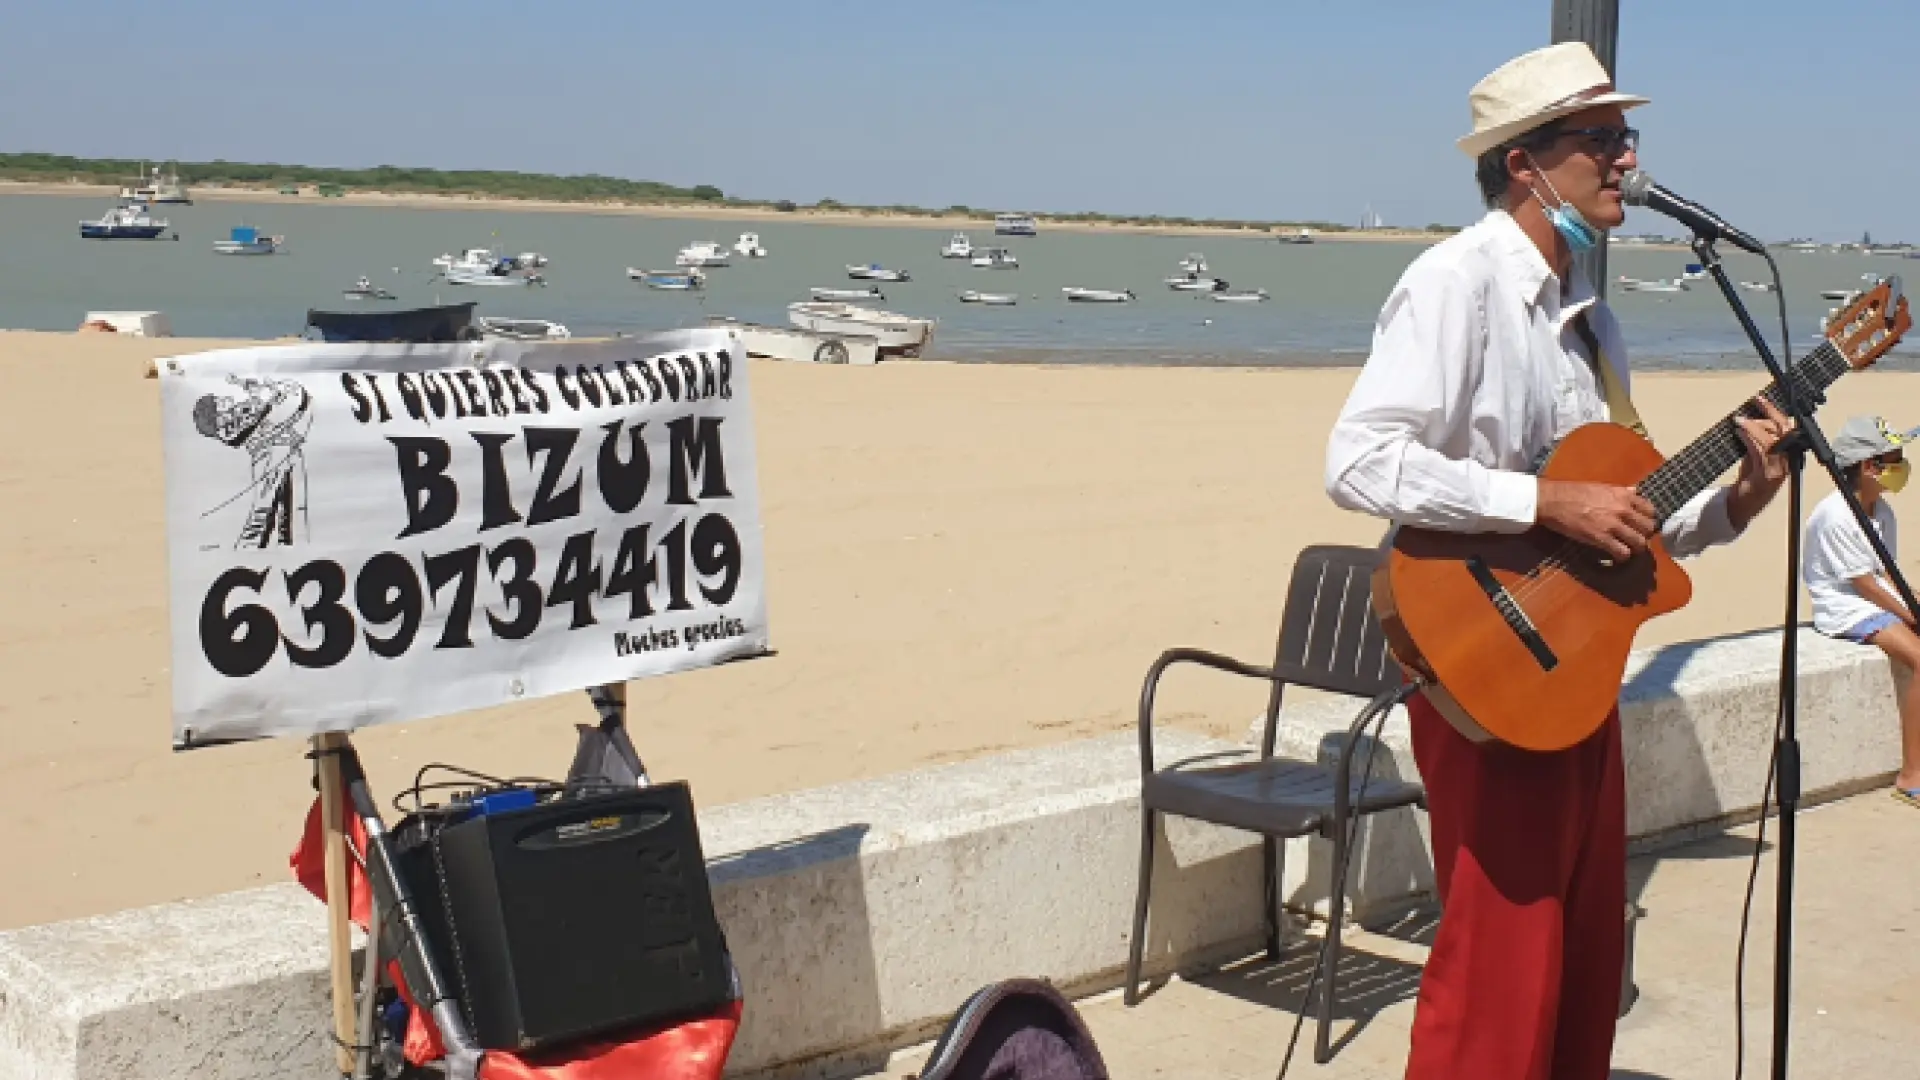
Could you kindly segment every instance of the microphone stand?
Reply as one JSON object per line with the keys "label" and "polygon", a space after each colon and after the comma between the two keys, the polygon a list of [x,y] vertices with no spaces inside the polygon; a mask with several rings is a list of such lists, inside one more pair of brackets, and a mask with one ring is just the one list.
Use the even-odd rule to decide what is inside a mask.
{"label": "microphone stand", "polygon": [[1711,236],[1696,232],[1691,248],[1714,280],[1767,369],[1781,388],[1785,410],[1795,423],[1795,432],[1779,447],[1789,463],[1789,504],[1786,601],[1779,682],[1779,721],[1776,747],[1779,827],[1771,1077],[1786,1080],[1788,1065],[1793,917],[1792,906],[1795,887],[1796,817],[1801,794],[1800,748],[1797,736],[1797,650],[1802,494],[1805,457],[1808,452],[1825,468],[1909,611],[1920,612],[1915,596],[1835,460],[1829,443],[1812,416],[1825,397],[1801,379],[1792,379],[1775,358],[1720,261]]}

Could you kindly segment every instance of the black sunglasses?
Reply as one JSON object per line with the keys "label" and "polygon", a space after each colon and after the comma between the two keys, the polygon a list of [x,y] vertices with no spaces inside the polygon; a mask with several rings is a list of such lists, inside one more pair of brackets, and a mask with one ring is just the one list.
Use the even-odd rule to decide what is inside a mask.
{"label": "black sunglasses", "polygon": [[1615,160],[1632,150],[1637,152],[1640,136],[1639,130],[1629,127],[1616,127],[1596,126],[1576,129],[1562,129],[1543,133],[1533,146],[1544,147],[1562,138],[1575,137],[1582,139],[1587,153],[1609,160]]}

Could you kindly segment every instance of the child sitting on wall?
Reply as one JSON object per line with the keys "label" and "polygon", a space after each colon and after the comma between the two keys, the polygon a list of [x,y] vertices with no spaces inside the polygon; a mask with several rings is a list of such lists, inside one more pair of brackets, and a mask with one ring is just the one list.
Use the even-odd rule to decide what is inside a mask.
{"label": "child sitting on wall", "polygon": [[[1840,492],[1835,492],[1816,505],[1805,526],[1803,576],[1811,596],[1815,630],[1829,636],[1879,647],[1889,658],[1895,683],[1902,738],[1902,763],[1892,792],[1895,798],[1920,809],[1920,681],[1913,678],[1920,661],[1920,635],[1916,635],[1915,616],[1902,602]],[[1898,434],[1879,417],[1856,417],[1849,419],[1832,444],[1836,460],[1891,556],[1897,559],[1897,527],[1894,513],[1883,495],[1900,492],[1907,480],[1911,464],[1904,459],[1903,445],[1920,435],[1920,429]]]}

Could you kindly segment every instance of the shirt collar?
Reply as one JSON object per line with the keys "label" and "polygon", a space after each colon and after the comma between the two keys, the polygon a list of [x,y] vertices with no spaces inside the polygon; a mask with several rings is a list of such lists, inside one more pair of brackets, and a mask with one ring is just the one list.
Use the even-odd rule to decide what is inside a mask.
{"label": "shirt collar", "polygon": [[1566,322],[1597,303],[1597,294],[1576,263],[1572,269],[1562,298],[1562,283],[1534,242],[1504,209],[1489,210],[1486,220],[1494,235],[1500,275],[1509,282],[1522,300],[1530,305],[1544,306],[1557,327],[1564,327]]}

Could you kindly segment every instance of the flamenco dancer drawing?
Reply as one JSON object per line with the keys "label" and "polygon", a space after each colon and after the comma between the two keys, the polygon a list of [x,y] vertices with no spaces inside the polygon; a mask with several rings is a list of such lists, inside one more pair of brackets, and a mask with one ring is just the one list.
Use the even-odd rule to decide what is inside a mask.
{"label": "flamenco dancer drawing", "polygon": [[264,548],[276,544],[292,546],[297,529],[303,540],[308,533],[304,447],[313,420],[310,393],[296,382],[228,376],[239,394],[205,394],[194,403],[193,418],[196,429],[203,435],[248,453],[251,460],[251,483],[201,516],[209,516],[243,499],[250,499],[250,507],[234,546]]}

